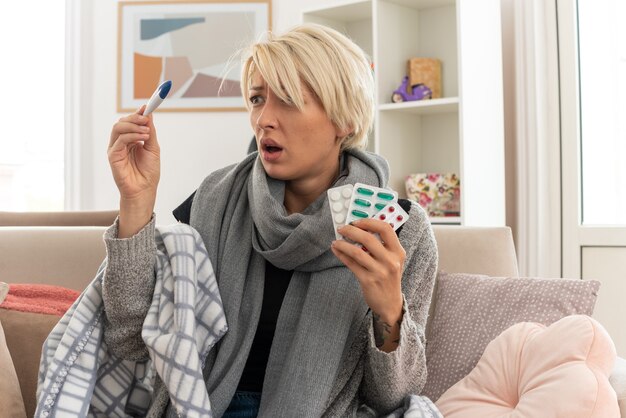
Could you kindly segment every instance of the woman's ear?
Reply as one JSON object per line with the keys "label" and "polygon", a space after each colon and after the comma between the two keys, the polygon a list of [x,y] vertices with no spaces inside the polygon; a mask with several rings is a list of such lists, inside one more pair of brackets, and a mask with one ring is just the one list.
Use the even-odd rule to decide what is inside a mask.
{"label": "woman's ear", "polygon": [[350,126],[347,127],[342,129],[342,128],[337,127],[336,130],[336,139],[337,141],[341,141],[345,139],[354,135],[353,128]]}

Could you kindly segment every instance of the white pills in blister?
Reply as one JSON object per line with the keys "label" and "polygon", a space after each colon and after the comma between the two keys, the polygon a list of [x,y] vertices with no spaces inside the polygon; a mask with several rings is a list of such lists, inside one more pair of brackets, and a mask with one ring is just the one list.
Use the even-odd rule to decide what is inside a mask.
{"label": "white pills in blister", "polygon": [[346,224],[347,215],[350,202],[350,198],[352,195],[353,185],[349,184],[329,189],[327,192],[333,221],[333,225],[336,239],[342,239],[342,237],[336,230]]}
{"label": "white pills in blister", "polygon": [[[391,225],[394,231],[396,230],[408,220],[409,216],[397,202],[398,194],[394,191],[367,185],[360,183],[353,185],[349,184],[332,188],[327,191],[336,239],[346,239],[336,231],[343,226],[355,220],[370,218],[381,220]],[[379,234],[374,234],[377,239],[380,240]],[[362,245],[356,243],[357,246],[362,247]]]}

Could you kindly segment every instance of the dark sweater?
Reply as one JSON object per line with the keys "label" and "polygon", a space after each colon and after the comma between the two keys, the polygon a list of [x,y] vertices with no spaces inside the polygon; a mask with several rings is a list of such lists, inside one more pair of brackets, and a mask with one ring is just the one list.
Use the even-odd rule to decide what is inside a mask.
{"label": "dark sweater", "polygon": [[265,281],[264,286],[264,296],[258,326],[237,390],[256,392],[262,392],[263,382],[278,318],[279,312],[292,275],[293,271],[282,270],[266,261]]}

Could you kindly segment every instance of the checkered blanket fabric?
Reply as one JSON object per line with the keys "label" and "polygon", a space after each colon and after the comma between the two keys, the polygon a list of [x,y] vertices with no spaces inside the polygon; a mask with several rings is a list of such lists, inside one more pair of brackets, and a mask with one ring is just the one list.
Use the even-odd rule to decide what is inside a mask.
{"label": "checkered blanket fabric", "polygon": [[142,415],[149,407],[152,388],[157,373],[168,390],[173,404],[180,416],[193,417],[211,417],[211,405],[201,371],[210,348],[227,332],[227,325],[213,269],[201,237],[193,228],[184,224],[157,227],[155,234],[157,253],[155,268],[156,281],[152,303],[143,325],[142,336],[150,356],[150,360],[138,362],[119,359],[109,351],[103,337],[103,315],[102,282],[107,260],[102,264],[93,280],[51,332],[43,347],[38,380],[36,417],[122,417]]}
{"label": "checkered blanket fabric", "polygon": [[433,402],[428,397],[411,394],[404,399],[403,405],[388,415],[381,415],[367,406],[363,405],[358,409],[357,416],[359,418],[443,418],[443,416]]}

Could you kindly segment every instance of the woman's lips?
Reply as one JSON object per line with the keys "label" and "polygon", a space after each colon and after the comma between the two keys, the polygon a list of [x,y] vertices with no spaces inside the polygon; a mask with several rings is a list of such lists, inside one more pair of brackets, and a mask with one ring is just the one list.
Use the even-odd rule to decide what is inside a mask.
{"label": "woman's lips", "polygon": [[281,148],[269,146],[262,148],[262,156],[265,161],[272,162],[276,161],[281,156],[283,151],[282,148]]}
{"label": "woman's lips", "polygon": [[260,142],[261,148],[261,155],[263,159],[267,162],[274,162],[278,160],[281,156],[283,152],[283,148],[278,142],[273,139],[268,137],[269,138],[262,138]]}

